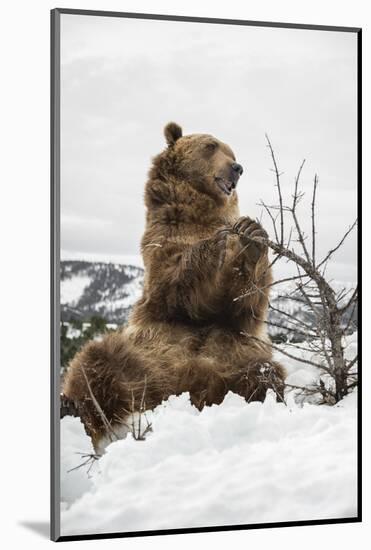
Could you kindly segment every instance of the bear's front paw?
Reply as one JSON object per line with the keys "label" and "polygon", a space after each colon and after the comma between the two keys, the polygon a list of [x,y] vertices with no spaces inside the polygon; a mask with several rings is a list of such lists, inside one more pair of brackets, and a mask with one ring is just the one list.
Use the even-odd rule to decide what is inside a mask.
{"label": "bear's front paw", "polygon": [[235,238],[235,233],[232,229],[228,228],[224,228],[217,231],[215,237],[215,241],[216,249],[218,260],[218,267],[222,267],[225,261],[227,253],[229,237],[233,236]]}
{"label": "bear's front paw", "polygon": [[257,262],[262,255],[267,252],[268,247],[264,240],[268,238],[268,234],[263,228],[260,223],[248,217],[241,217],[232,228],[240,237],[243,243],[246,247],[246,251],[252,261]]}

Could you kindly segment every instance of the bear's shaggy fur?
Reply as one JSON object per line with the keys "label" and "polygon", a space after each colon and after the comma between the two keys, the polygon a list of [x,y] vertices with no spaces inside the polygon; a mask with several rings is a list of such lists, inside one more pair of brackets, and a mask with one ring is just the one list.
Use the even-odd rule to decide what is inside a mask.
{"label": "bear's shaggy fur", "polygon": [[207,134],[182,135],[182,129],[174,122],[165,126],[166,150],[154,158],[145,190],[145,203],[147,208],[146,227],[141,246],[145,269],[143,297],[134,306],[128,325],[121,330],[107,335],[100,341],[91,341],[76,355],[70,364],[64,381],[63,394],[77,405],[82,419],[96,449],[109,428],[107,421],[112,425],[125,422],[132,412],[154,407],[171,395],[188,391],[195,406],[201,409],[206,405],[219,404],[229,390],[242,395],[247,401],[264,399],[267,389],[272,388],[281,399],[285,372],[281,365],[273,361],[265,326],[269,288],[272,279],[266,246],[258,238],[267,236],[261,225],[247,217],[240,217],[235,189],[242,170],[229,146]]}

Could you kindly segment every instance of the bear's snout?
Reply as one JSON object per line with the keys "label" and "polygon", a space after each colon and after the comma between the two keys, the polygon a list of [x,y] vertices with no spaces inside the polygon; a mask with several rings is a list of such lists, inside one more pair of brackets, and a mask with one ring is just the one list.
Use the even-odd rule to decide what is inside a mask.
{"label": "bear's snout", "polygon": [[243,169],[242,165],[238,164],[239,163],[234,162],[231,167],[233,171],[237,173],[240,177],[243,173]]}
{"label": "bear's snout", "polygon": [[239,179],[243,172],[243,167],[239,163],[233,162],[230,166],[230,174],[229,178],[231,185],[231,189],[235,189],[239,180]]}

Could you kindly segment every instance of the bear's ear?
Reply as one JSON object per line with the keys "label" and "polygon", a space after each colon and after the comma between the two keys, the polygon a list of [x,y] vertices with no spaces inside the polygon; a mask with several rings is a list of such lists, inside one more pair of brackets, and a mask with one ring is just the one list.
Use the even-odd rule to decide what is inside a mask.
{"label": "bear's ear", "polygon": [[174,145],[177,140],[181,137],[182,137],[182,129],[177,123],[173,122],[169,122],[165,127],[164,129],[164,133],[166,141],[169,147]]}

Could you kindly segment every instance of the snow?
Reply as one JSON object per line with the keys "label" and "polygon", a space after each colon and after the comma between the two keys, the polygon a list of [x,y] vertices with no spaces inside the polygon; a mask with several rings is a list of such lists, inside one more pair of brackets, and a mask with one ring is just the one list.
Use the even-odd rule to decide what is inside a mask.
{"label": "snow", "polygon": [[60,297],[61,304],[70,304],[71,306],[77,303],[81,297],[86,287],[88,287],[91,282],[91,278],[85,275],[75,275],[70,278],[65,279],[61,281],[60,289],[61,295],[61,299]]}
{"label": "snow", "polygon": [[73,471],[69,471],[81,462],[81,456],[77,453],[92,453],[93,450],[90,438],[87,437],[80,419],[68,416],[63,419],[61,423],[61,437],[60,441],[61,447],[61,497],[63,502],[70,503],[79,498],[85,492],[91,488],[91,481],[87,474],[87,469],[78,469]]}
{"label": "snow", "polygon": [[81,330],[74,327],[69,323],[68,322],[64,322],[64,326],[68,327],[67,328],[67,331],[66,336],[71,339],[78,338],[80,337],[82,332]]}
{"label": "snow", "polygon": [[[110,300],[105,299],[95,303],[94,307],[98,312],[104,306],[108,311],[113,312],[118,309],[127,308],[133,306],[136,301],[142,296],[143,288],[143,278],[138,276],[125,285],[125,297],[121,298],[114,298]],[[129,275],[135,277],[136,273],[134,268],[130,269],[130,266],[125,266],[125,272]]]}
{"label": "snow", "polygon": [[63,535],[197,527],[352,517],[357,515],[356,444],[356,425],[357,393],[352,393],[334,407],[307,403],[297,404],[291,391],[287,396],[287,404],[278,403],[269,392],[264,403],[252,402],[248,404],[240,396],[229,393],[221,405],[206,408],[201,412],[191,405],[188,393],[172,397],[147,415],[153,428],[144,441],[136,441],[129,432],[127,438],[109,444],[103,457],[94,462],[88,475],[86,466],[68,473],[70,469],[80,464],[82,459],[76,452],[92,453],[92,447],[79,418],[65,417],[61,422],[61,479],[62,499],[61,526]]}

